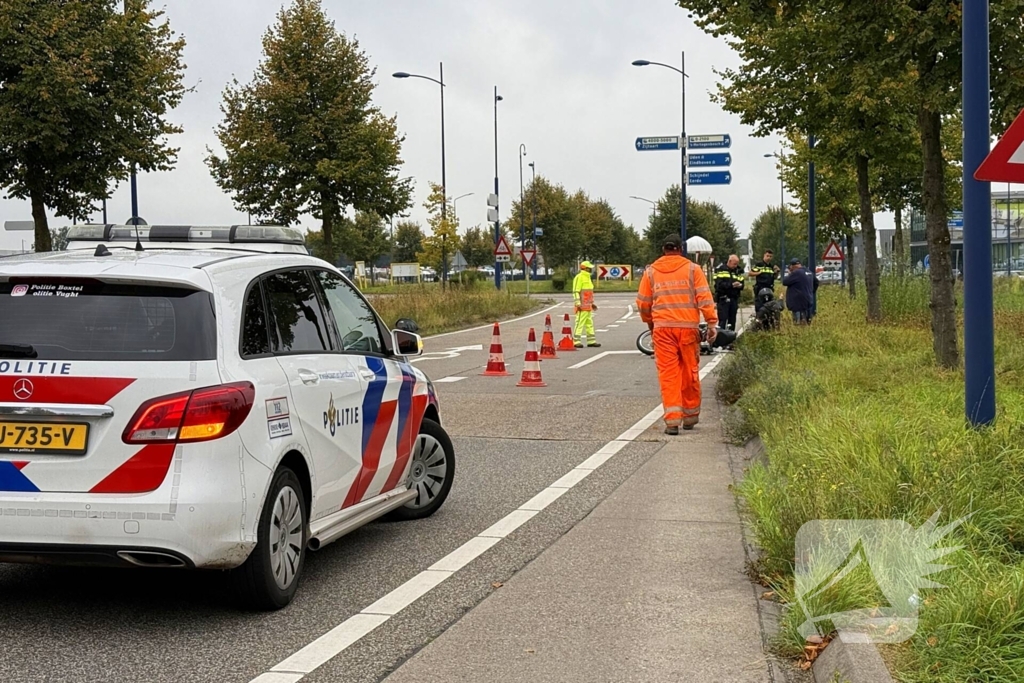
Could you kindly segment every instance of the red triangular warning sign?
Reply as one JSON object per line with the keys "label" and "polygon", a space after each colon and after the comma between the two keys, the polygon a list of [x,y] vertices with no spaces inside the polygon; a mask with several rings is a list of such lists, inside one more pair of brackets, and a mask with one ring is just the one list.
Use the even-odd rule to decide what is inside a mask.
{"label": "red triangular warning sign", "polygon": [[989,154],[974,173],[974,178],[978,181],[1024,183],[1024,110],[1016,118]]}
{"label": "red triangular warning sign", "polygon": [[838,244],[834,241],[831,241],[823,256],[823,261],[841,261],[845,259],[842,251]]}
{"label": "red triangular warning sign", "polygon": [[504,236],[501,236],[499,243],[495,249],[494,254],[496,256],[511,256],[512,252]]}

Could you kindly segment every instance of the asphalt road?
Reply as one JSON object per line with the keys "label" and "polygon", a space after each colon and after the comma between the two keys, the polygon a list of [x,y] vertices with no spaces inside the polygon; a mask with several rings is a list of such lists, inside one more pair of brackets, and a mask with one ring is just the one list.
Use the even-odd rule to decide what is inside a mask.
{"label": "asphalt road", "polygon": [[[267,614],[239,613],[227,598],[223,578],[217,574],[0,565],[0,681],[11,683],[46,681],[196,681],[282,683],[299,679],[266,672],[424,570],[520,506],[649,414],[660,404],[653,361],[635,352],[634,339],[644,328],[632,310],[630,295],[598,295],[595,318],[603,348],[571,352],[541,363],[546,388],[516,388],[529,326],[543,332],[543,314],[501,326],[510,378],[481,377],[492,335],[489,327],[427,339],[425,356],[416,363],[435,380],[465,378],[437,383],[444,424],[454,438],[458,474],[448,502],[435,516],[425,521],[372,524],[310,556],[296,602],[283,611]],[[577,523],[663,445],[660,422],[637,437],[582,482],[452,576],[305,677],[302,681],[377,682],[453,623]],[[551,315],[556,339],[570,306],[561,298]],[[576,370],[570,367],[609,351],[626,352],[606,355]]]}

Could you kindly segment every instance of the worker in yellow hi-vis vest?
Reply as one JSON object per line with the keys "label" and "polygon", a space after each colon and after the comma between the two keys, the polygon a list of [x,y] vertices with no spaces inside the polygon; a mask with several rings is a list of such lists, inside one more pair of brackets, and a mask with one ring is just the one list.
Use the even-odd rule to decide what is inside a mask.
{"label": "worker in yellow hi-vis vest", "polygon": [[593,320],[593,311],[598,310],[594,300],[594,286],[591,275],[594,267],[590,261],[583,261],[580,266],[580,271],[573,280],[573,292],[575,316],[574,342],[576,348],[591,347],[600,347],[601,345],[597,342]]}

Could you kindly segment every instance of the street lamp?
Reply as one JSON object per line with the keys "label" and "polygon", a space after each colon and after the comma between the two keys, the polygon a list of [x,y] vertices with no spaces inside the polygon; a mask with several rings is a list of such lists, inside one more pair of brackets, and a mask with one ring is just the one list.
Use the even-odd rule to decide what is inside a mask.
{"label": "street lamp", "polygon": [[[519,166],[521,193],[520,209],[521,229],[521,257],[522,252],[525,248],[525,210],[524,199],[523,170],[522,161],[527,153],[526,144],[520,144]],[[527,268],[524,259],[523,264],[523,269],[524,279],[528,281],[526,274]],[[527,283],[527,288],[530,286]]]}
{"label": "street lamp", "polygon": [[[501,237],[500,230],[500,223],[498,215],[499,180],[498,173],[498,103],[503,100],[502,96],[498,94],[497,85],[494,88],[494,140],[495,152],[494,156],[495,162],[494,193],[496,199],[494,209],[495,214],[494,229],[494,236],[495,252],[497,252],[500,242]],[[502,270],[502,265],[498,260],[497,254],[495,256],[495,263],[494,267],[495,275],[495,283],[496,289],[500,290],[501,286]]]}
{"label": "street lamp", "polygon": [[630,198],[648,203],[652,206],[652,215],[656,213],[657,205],[655,201],[642,197],[636,196],[631,195]]}
{"label": "street lamp", "polygon": [[780,186],[780,216],[779,220],[780,228],[780,261],[784,267],[785,261],[785,226],[784,203],[784,184],[782,170],[782,158],[779,152],[768,154],[764,154],[764,158],[776,158],[778,162]]}
{"label": "street lamp", "polygon": [[457,214],[457,203],[460,199],[474,195],[475,193],[471,192],[458,196],[453,199],[453,219],[456,224],[458,223]]}
{"label": "street lamp", "polygon": [[[442,181],[442,223],[446,228],[447,218],[446,167],[445,154],[444,94],[443,68],[443,61],[439,65],[439,80],[431,77],[403,72],[395,72],[392,76],[399,79],[414,78],[420,78],[440,85],[440,111],[441,133],[441,159]],[[446,233],[442,233],[442,289],[446,288],[447,276]]]}
{"label": "street lamp", "polygon": [[686,160],[687,143],[686,128],[686,95],[685,80],[687,76],[685,72],[685,50],[681,54],[681,69],[667,64],[645,60],[634,60],[631,65],[641,67],[653,65],[667,68],[680,74],[681,80],[681,133],[680,140],[681,162],[681,187],[680,198],[681,220],[680,231],[682,242],[682,252],[685,257],[687,253],[686,241],[687,237],[686,231],[687,173]]}
{"label": "street lamp", "polygon": [[531,191],[532,235],[532,244],[534,252],[532,263],[533,278],[537,279],[537,241],[538,237],[537,232],[536,205],[536,184],[535,162],[529,162],[532,174]]}
{"label": "street lamp", "polygon": [[[137,186],[136,167],[134,162],[132,162],[130,172],[131,210],[132,214],[131,225],[139,225],[138,215],[139,217]],[[127,15],[129,10],[129,0],[124,0],[124,14]],[[104,214],[106,210],[104,199]],[[103,222],[106,223],[105,217]]]}

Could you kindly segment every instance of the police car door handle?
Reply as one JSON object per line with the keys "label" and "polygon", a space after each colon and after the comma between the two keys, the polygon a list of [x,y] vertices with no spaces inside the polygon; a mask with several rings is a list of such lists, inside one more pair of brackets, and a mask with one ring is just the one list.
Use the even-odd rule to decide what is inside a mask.
{"label": "police car door handle", "polygon": [[300,370],[298,372],[298,376],[303,383],[307,385],[317,385],[319,382],[319,376],[317,373],[307,370]]}
{"label": "police car door handle", "polygon": [[377,377],[376,373],[369,369],[364,368],[360,370],[360,375],[362,379],[369,382],[375,380]]}

